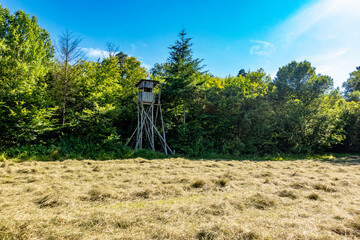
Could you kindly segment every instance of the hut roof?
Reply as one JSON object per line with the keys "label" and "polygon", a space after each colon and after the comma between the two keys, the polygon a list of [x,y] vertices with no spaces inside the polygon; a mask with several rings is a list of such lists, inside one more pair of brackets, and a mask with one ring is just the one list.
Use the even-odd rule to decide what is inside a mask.
{"label": "hut roof", "polygon": [[151,82],[154,84],[154,88],[158,83],[159,85],[159,81],[157,81],[149,79],[142,79],[134,85],[137,87],[143,82]]}

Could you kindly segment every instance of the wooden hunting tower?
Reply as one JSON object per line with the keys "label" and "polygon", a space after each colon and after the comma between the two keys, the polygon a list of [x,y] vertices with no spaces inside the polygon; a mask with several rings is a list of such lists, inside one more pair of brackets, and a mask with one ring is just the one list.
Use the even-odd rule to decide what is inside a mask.
{"label": "wooden hunting tower", "polygon": [[[143,79],[134,85],[139,89],[137,103],[138,117],[137,126],[135,130],[126,144],[127,146],[136,134],[135,149],[143,149],[143,137],[148,139],[149,145],[155,152],[154,132],[156,132],[159,137],[160,142],[167,156],[168,152],[175,154],[166,143],[165,129],[162,114],[160,99],[161,93],[158,94],[157,103],[155,103],[156,99],[153,90],[160,82],[152,80],[147,79]],[[156,124],[158,116],[158,113],[160,113],[161,127],[161,132],[157,129]],[[154,109],[155,105],[157,107],[155,115],[155,120],[154,117]]]}
{"label": "wooden hunting tower", "polygon": [[138,102],[147,103],[153,103],[155,99],[154,98],[153,88],[160,82],[156,81],[143,79],[141,80],[134,86],[138,87],[139,91],[138,96]]}

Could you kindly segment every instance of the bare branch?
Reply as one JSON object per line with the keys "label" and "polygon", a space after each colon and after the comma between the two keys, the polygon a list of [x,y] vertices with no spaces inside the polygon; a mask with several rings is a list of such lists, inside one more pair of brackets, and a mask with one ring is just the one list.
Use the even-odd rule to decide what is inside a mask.
{"label": "bare branch", "polygon": [[109,53],[109,57],[114,56],[119,53],[120,46],[119,48],[119,46],[115,46],[115,44],[109,42],[106,44],[108,55]]}
{"label": "bare branch", "polygon": [[85,54],[83,50],[79,46],[82,40],[82,39],[73,33],[66,30],[60,35],[58,43],[57,52],[58,59],[60,62],[64,62],[70,64],[72,64],[83,58],[84,58]]}

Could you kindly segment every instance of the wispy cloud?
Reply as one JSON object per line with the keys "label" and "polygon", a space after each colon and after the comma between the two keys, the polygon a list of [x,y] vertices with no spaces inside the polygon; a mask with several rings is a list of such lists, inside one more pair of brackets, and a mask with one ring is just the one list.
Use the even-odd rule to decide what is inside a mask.
{"label": "wispy cloud", "polygon": [[109,56],[109,52],[104,50],[102,50],[98,48],[94,49],[95,48],[82,48],[82,49],[85,53],[87,57],[92,58],[101,58],[101,59],[106,57]]}
{"label": "wispy cloud", "polygon": [[[345,29],[352,28],[356,26],[343,25],[346,23],[350,23],[355,22],[355,20],[360,18],[358,13],[360,6],[360,0],[320,0],[303,9],[284,23],[280,27],[288,30],[286,37],[287,41],[290,42],[294,41],[303,35],[318,29],[320,31],[315,34],[322,39],[333,39],[337,37],[337,33]],[[319,36],[325,33],[327,33],[323,36]]]}
{"label": "wispy cloud", "polygon": [[250,54],[253,55],[257,55],[266,56],[270,57],[275,51],[275,46],[269,42],[257,40],[251,41],[257,44],[253,46],[250,49]]}
{"label": "wispy cloud", "polygon": [[141,62],[141,67],[145,67],[144,68],[149,71],[152,67],[152,66],[147,64],[142,61]]}
{"label": "wispy cloud", "polygon": [[[85,53],[87,57],[93,60],[101,59],[105,58],[109,56],[109,52],[108,51],[97,48],[82,48],[82,49]],[[141,63],[141,67],[143,67],[149,71],[152,67],[152,66],[145,63],[142,59],[142,57],[138,57],[138,59]],[[136,46],[134,45],[130,46],[136,48]],[[127,55],[130,57],[133,55]]]}
{"label": "wispy cloud", "polygon": [[359,15],[360,4],[360,0],[319,0],[314,3],[306,6],[294,15],[281,24],[277,26],[271,34],[269,41],[274,43],[277,47],[273,62],[282,65],[292,60],[308,60],[317,68],[317,72],[328,75],[334,78],[335,86],[339,86],[348,78],[348,74],[354,70],[356,66],[360,66],[360,44],[358,43],[360,38],[360,13]]}

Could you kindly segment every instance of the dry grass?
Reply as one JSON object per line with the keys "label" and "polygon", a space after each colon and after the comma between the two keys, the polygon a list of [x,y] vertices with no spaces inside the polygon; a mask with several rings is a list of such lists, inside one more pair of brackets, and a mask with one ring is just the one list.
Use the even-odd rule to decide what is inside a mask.
{"label": "dry grass", "polygon": [[16,163],[6,160],[0,163],[0,239],[290,239],[360,239],[360,165],[342,163],[340,158],[333,162],[326,162],[309,160],[289,161],[192,161],[183,159],[146,160],[141,158],[129,160],[93,161],[33,162]]}

